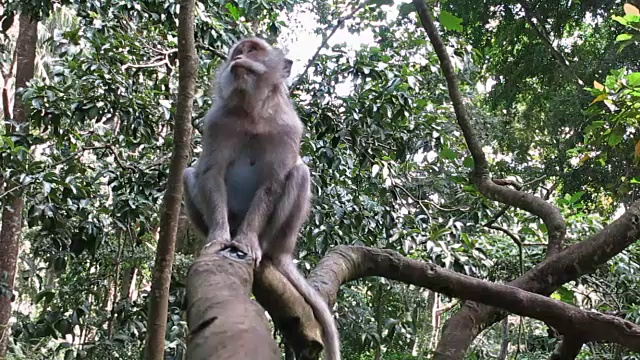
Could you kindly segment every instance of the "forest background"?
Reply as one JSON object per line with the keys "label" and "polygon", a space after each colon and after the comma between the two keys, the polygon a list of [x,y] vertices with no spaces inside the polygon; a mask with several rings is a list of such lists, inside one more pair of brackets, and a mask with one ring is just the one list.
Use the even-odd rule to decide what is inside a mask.
{"label": "forest background", "polygon": [[[345,359],[574,359],[640,359],[640,202],[640,68],[640,4],[617,1],[472,1],[406,2],[387,0],[353,1],[241,0],[195,2],[196,91],[193,106],[193,159],[199,154],[202,119],[211,102],[210,81],[230,45],[244,35],[260,35],[288,50],[295,62],[291,85],[292,98],[307,129],[302,149],[313,175],[313,211],[299,238],[298,267],[310,273],[322,258],[339,255],[370,267],[335,290],[335,309]],[[0,201],[3,205],[0,238],[0,359],[137,359],[143,351],[150,323],[163,323],[165,358],[184,359],[188,329],[181,313],[185,298],[186,273],[199,246],[183,212],[177,219],[177,245],[172,264],[166,321],[150,308],[149,301],[170,161],[174,149],[178,86],[178,3],[171,1],[28,1],[2,2],[0,45],[4,125],[0,130]],[[435,285],[421,278],[425,269],[395,271],[388,257],[401,264],[422,264],[445,281]],[[502,283],[551,297],[552,303],[513,289],[487,283]],[[479,289],[445,270],[486,280]],[[436,19],[437,32],[425,17],[427,7]],[[460,298],[509,308],[509,313]]]}

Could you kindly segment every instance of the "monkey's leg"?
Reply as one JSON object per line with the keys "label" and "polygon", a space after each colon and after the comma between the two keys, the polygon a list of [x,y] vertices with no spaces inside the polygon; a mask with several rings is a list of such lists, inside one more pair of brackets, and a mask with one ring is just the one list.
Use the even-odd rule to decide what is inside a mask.
{"label": "monkey's leg", "polygon": [[197,177],[195,168],[191,167],[187,167],[183,172],[183,176],[184,198],[186,210],[188,216],[195,229],[201,237],[206,238],[209,231],[209,227],[204,218],[202,210],[200,209],[201,199],[198,195],[199,193],[197,182]]}
{"label": "monkey's leg", "polygon": [[[284,156],[276,163],[264,174],[267,180],[260,186],[254,195],[248,210],[243,219],[233,240],[233,242],[244,245],[248,248],[249,254],[254,260],[256,267],[259,266],[266,244],[261,235],[270,227],[279,228],[278,224],[281,224],[286,218],[290,210],[295,197],[288,188],[292,186],[291,178],[291,174],[296,173],[293,169],[297,168],[297,164],[292,168],[286,164],[291,160]],[[274,212],[277,214],[282,213],[280,216],[273,216]],[[290,193],[286,196],[281,196],[286,192]],[[276,221],[269,221],[273,219],[274,217]]]}
{"label": "monkey's leg", "polygon": [[310,209],[310,173],[308,168],[301,160],[286,174],[283,190],[275,205],[266,227],[260,236],[261,246],[265,254],[272,255],[278,255],[283,253],[290,254],[294,252],[299,230],[308,216]]}

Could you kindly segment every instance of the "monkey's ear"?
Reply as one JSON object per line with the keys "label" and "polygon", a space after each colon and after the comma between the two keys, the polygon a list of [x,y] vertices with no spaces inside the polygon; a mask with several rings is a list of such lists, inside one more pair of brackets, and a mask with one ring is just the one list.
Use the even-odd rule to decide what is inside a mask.
{"label": "monkey's ear", "polygon": [[292,67],[293,61],[287,58],[285,58],[283,64],[282,75],[285,79],[289,77],[290,76]]}

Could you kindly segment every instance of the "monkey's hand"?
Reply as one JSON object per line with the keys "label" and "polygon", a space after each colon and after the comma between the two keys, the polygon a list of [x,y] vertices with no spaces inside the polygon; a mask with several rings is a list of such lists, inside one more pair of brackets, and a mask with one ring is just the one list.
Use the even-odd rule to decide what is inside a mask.
{"label": "monkey's hand", "polygon": [[244,245],[248,252],[248,255],[254,259],[254,263],[256,268],[258,267],[261,261],[262,255],[262,251],[257,235],[249,234],[238,234],[231,242]]}

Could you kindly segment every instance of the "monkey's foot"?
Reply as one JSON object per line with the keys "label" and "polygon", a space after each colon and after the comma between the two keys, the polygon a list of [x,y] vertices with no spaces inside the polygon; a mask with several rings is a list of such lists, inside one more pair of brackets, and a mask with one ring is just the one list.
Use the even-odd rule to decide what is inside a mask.
{"label": "monkey's foot", "polygon": [[239,235],[234,238],[232,242],[234,243],[243,245],[244,248],[246,248],[248,255],[252,257],[254,261],[254,264],[257,269],[261,261],[262,257],[262,251],[257,237],[248,235]]}

